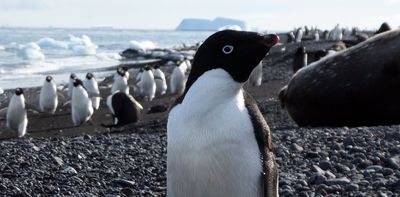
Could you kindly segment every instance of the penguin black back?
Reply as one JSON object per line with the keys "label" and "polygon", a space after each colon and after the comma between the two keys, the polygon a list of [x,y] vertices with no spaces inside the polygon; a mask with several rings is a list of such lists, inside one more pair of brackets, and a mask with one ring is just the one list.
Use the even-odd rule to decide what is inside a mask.
{"label": "penguin black back", "polygon": [[113,95],[112,96],[112,107],[114,111],[114,115],[118,120],[117,124],[113,127],[117,127],[132,123],[138,122],[140,119],[140,110],[131,96],[126,94],[122,92],[118,92]]}

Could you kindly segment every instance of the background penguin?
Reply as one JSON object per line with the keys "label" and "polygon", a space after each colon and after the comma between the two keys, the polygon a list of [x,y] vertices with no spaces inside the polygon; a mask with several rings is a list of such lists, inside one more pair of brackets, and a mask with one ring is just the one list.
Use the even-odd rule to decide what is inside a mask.
{"label": "background penguin", "polygon": [[17,132],[17,136],[19,137],[23,137],[26,133],[26,128],[28,123],[27,114],[25,108],[25,99],[23,94],[23,90],[20,88],[15,89],[15,93],[12,97],[9,104],[7,111],[6,117],[7,121],[7,127]]}
{"label": "background penguin", "polygon": [[249,80],[250,85],[255,86],[261,86],[262,82],[262,61],[260,61],[260,63],[255,67],[251,73],[248,82]]}
{"label": "background penguin", "polygon": [[154,76],[152,70],[150,66],[145,66],[143,73],[141,77],[140,88],[141,96],[145,98],[144,99],[148,101],[152,101],[155,95],[156,89],[156,84],[154,78]]}
{"label": "background penguin", "polygon": [[74,84],[73,86],[74,81],[77,77],[75,73],[71,73],[70,76],[68,84],[68,99],[71,99],[72,97],[72,90],[74,86]]}
{"label": "background penguin", "polygon": [[71,107],[71,111],[72,119],[74,126],[77,126],[82,124],[86,122],[90,119],[92,115],[94,110],[92,106],[92,102],[80,79],[75,79],[72,94]]}
{"label": "background penguin", "polygon": [[83,86],[85,87],[88,94],[91,99],[94,110],[96,110],[99,108],[100,102],[100,96],[99,98],[100,92],[98,86],[98,84],[93,74],[89,72],[89,74],[88,72],[85,79],[83,82]]}
{"label": "background penguin", "polygon": [[211,35],[199,48],[195,56],[184,94],[177,99],[169,114],[167,129],[167,196],[277,196],[277,179],[278,173],[272,146],[271,132],[255,101],[242,87],[252,71],[264,57],[271,47],[280,41],[276,35],[262,35],[252,32],[225,30]]}
{"label": "background penguin", "polygon": [[307,66],[307,61],[308,57],[307,56],[306,49],[303,45],[296,50],[296,51],[294,55],[293,64],[293,73],[295,73],[300,69],[306,66]]}
{"label": "background penguin", "polygon": [[129,94],[128,78],[127,73],[124,69],[119,68],[118,67],[117,72],[114,76],[114,81],[111,90],[111,94],[112,94],[117,91],[126,92],[124,93]]}
{"label": "background penguin", "polygon": [[178,94],[178,95],[182,94],[185,88],[185,71],[181,68],[180,68],[179,64],[177,64],[172,73],[171,76],[169,88],[170,88],[170,93],[173,94]]}
{"label": "background penguin", "polygon": [[136,76],[135,79],[136,84],[137,84],[141,81],[141,77],[143,73],[144,70],[142,66],[139,70],[139,71]]}
{"label": "background penguin", "polygon": [[130,75],[128,71],[128,67],[124,66],[118,66],[117,69],[117,73],[115,73],[114,75],[114,79],[116,76],[117,78],[119,74],[118,73],[124,73],[124,75],[129,81],[129,75]]}
{"label": "background penguin", "polygon": [[156,96],[160,96],[166,93],[167,87],[165,76],[165,75],[160,68],[159,64],[158,66],[157,64],[154,68],[153,72],[154,78],[156,85]]}
{"label": "background penguin", "polygon": [[39,105],[40,111],[52,114],[54,114],[56,110],[58,103],[58,96],[57,91],[56,84],[54,80],[51,76],[47,76],[41,88],[39,99]]}
{"label": "background penguin", "polygon": [[115,124],[110,125],[106,125],[102,124],[102,126],[107,127],[119,127],[130,123],[134,123],[139,121],[141,116],[140,115],[142,109],[143,111],[143,107],[130,95],[126,94],[127,93],[117,91],[117,92],[111,95],[107,98],[107,105],[109,109],[113,115],[113,123]]}
{"label": "background penguin", "polygon": [[304,33],[302,28],[299,28],[296,33],[295,43],[296,41],[296,43],[300,43],[302,41],[303,35]]}
{"label": "background penguin", "polygon": [[187,71],[188,73],[190,71],[192,66],[190,60],[186,57],[185,56],[183,62],[186,63]]}

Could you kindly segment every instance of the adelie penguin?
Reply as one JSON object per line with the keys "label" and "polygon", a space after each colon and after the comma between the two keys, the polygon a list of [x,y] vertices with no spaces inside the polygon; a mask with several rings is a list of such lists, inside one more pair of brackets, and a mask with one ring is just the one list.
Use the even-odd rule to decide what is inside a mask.
{"label": "adelie penguin", "polygon": [[253,70],[251,74],[250,75],[248,82],[251,86],[261,86],[262,82],[262,60]]}
{"label": "adelie penguin", "polygon": [[272,138],[270,130],[254,99],[242,88],[253,70],[265,56],[272,46],[279,42],[279,37],[275,35],[264,35],[253,32],[226,30],[211,35],[199,48],[194,57],[192,68],[183,95],[176,100],[169,113],[167,128],[167,196],[171,197],[190,196],[206,196],[210,197],[217,196],[278,196],[278,172],[272,145]]}
{"label": "adelie penguin", "polygon": [[143,110],[143,108],[140,103],[135,100],[131,95],[126,94],[126,93],[118,91],[108,97],[107,100],[107,105],[113,116],[113,124],[109,125],[102,124],[103,127],[119,127],[130,123],[134,123],[139,121],[141,117],[141,110]]}
{"label": "adelie penguin", "polygon": [[294,55],[293,64],[293,73],[295,73],[300,69],[306,66],[307,66],[308,57],[306,52],[306,48],[304,46],[300,46],[296,51]]}
{"label": "adelie penguin", "polygon": [[173,70],[170,81],[169,89],[171,94],[176,94],[181,95],[183,92],[185,88],[185,68],[181,68],[180,65],[181,64],[177,64]]}
{"label": "adelie penguin", "polygon": [[68,94],[68,99],[71,99],[72,97],[72,90],[74,86],[74,84],[73,86],[74,81],[77,77],[75,73],[71,73],[69,78],[68,87],[68,91],[67,96]]}
{"label": "adelie penguin", "polygon": [[141,77],[140,88],[141,96],[147,101],[152,101],[155,95],[156,89],[156,85],[152,69],[150,66],[145,66],[143,73]]}
{"label": "adelie penguin", "polygon": [[71,110],[72,119],[74,126],[78,126],[88,121],[91,117],[94,111],[93,107],[92,106],[92,102],[86,90],[83,86],[83,84],[81,80],[76,78],[73,84],[74,86],[72,91]]}
{"label": "adelie penguin", "polygon": [[16,131],[18,137],[22,137],[26,134],[26,130],[28,122],[27,115],[25,107],[25,99],[23,94],[23,90],[21,88],[17,88],[14,94],[11,99],[8,107],[6,116],[7,122],[7,127],[14,131]]}
{"label": "adelie penguin", "polygon": [[160,96],[166,93],[167,87],[165,75],[161,69],[160,69],[159,65],[156,65],[154,68],[154,69],[153,73],[156,85],[156,96]]}
{"label": "adelie penguin", "polygon": [[127,94],[129,94],[129,90],[128,81],[129,76],[128,72],[124,69],[123,68],[119,68],[118,67],[117,72],[114,76],[114,81],[111,90],[111,94],[115,93],[117,91],[124,92]]}
{"label": "adelie penguin", "polygon": [[86,76],[84,81],[83,82],[83,86],[85,87],[88,94],[91,99],[94,110],[96,110],[99,108],[100,102],[100,93],[96,79],[93,74],[89,72]]}
{"label": "adelie penguin", "polygon": [[41,88],[39,99],[39,107],[42,112],[51,113],[49,114],[54,114],[56,110],[58,103],[58,98],[56,84],[54,80],[51,76],[47,76]]}

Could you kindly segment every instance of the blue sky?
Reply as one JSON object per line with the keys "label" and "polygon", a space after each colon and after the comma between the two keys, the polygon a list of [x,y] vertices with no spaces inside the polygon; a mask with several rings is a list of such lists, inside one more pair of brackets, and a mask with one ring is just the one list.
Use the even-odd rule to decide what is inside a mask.
{"label": "blue sky", "polygon": [[301,25],[317,26],[324,29],[331,29],[336,24],[346,27],[357,26],[363,28],[378,28],[382,22],[387,21],[393,27],[400,27],[400,0],[333,0],[329,1],[317,0],[203,0],[194,1],[182,0],[0,0],[0,25],[39,27],[53,26],[58,27],[78,27],[111,26],[118,28],[149,29],[174,29],[183,18],[201,18],[212,19],[218,16],[233,18],[246,21],[250,27],[255,27],[261,30],[288,30]]}

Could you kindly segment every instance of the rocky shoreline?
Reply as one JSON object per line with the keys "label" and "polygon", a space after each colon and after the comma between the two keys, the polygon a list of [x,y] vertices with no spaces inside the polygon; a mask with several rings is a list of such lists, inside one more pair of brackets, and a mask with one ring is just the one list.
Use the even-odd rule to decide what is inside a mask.
{"label": "rocky shoreline", "polygon": [[[58,118],[33,114],[32,123],[28,128],[29,136],[19,139],[4,139],[0,141],[0,196],[166,196],[166,122],[167,112],[145,115],[142,122],[115,130],[102,129],[97,124],[103,121],[112,121],[105,109],[95,112],[94,125],[86,125],[76,128],[61,128],[56,125],[67,127],[70,121],[67,107],[56,113]],[[300,128],[291,120],[286,111],[281,108],[277,96],[280,88],[286,84],[292,75],[291,67],[292,55],[300,44],[295,43],[284,46],[279,46],[273,49],[263,62],[263,83],[261,87],[245,87],[255,98],[273,133],[273,141],[280,173],[279,190],[281,196],[395,196],[400,196],[400,125],[350,128],[345,127],[331,128]],[[143,103],[146,110],[154,105],[171,103],[175,97],[166,96],[154,100],[152,103]],[[328,48],[333,42],[318,42],[308,41],[301,44],[311,49]],[[7,94],[0,99],[2,107],[7,104]],[[5,120],[0,120],[0,128],[4,128]],[[102,94],[106,94],[109,89],[103,89]],[[32,89],[32,95],[38,90]]]}

